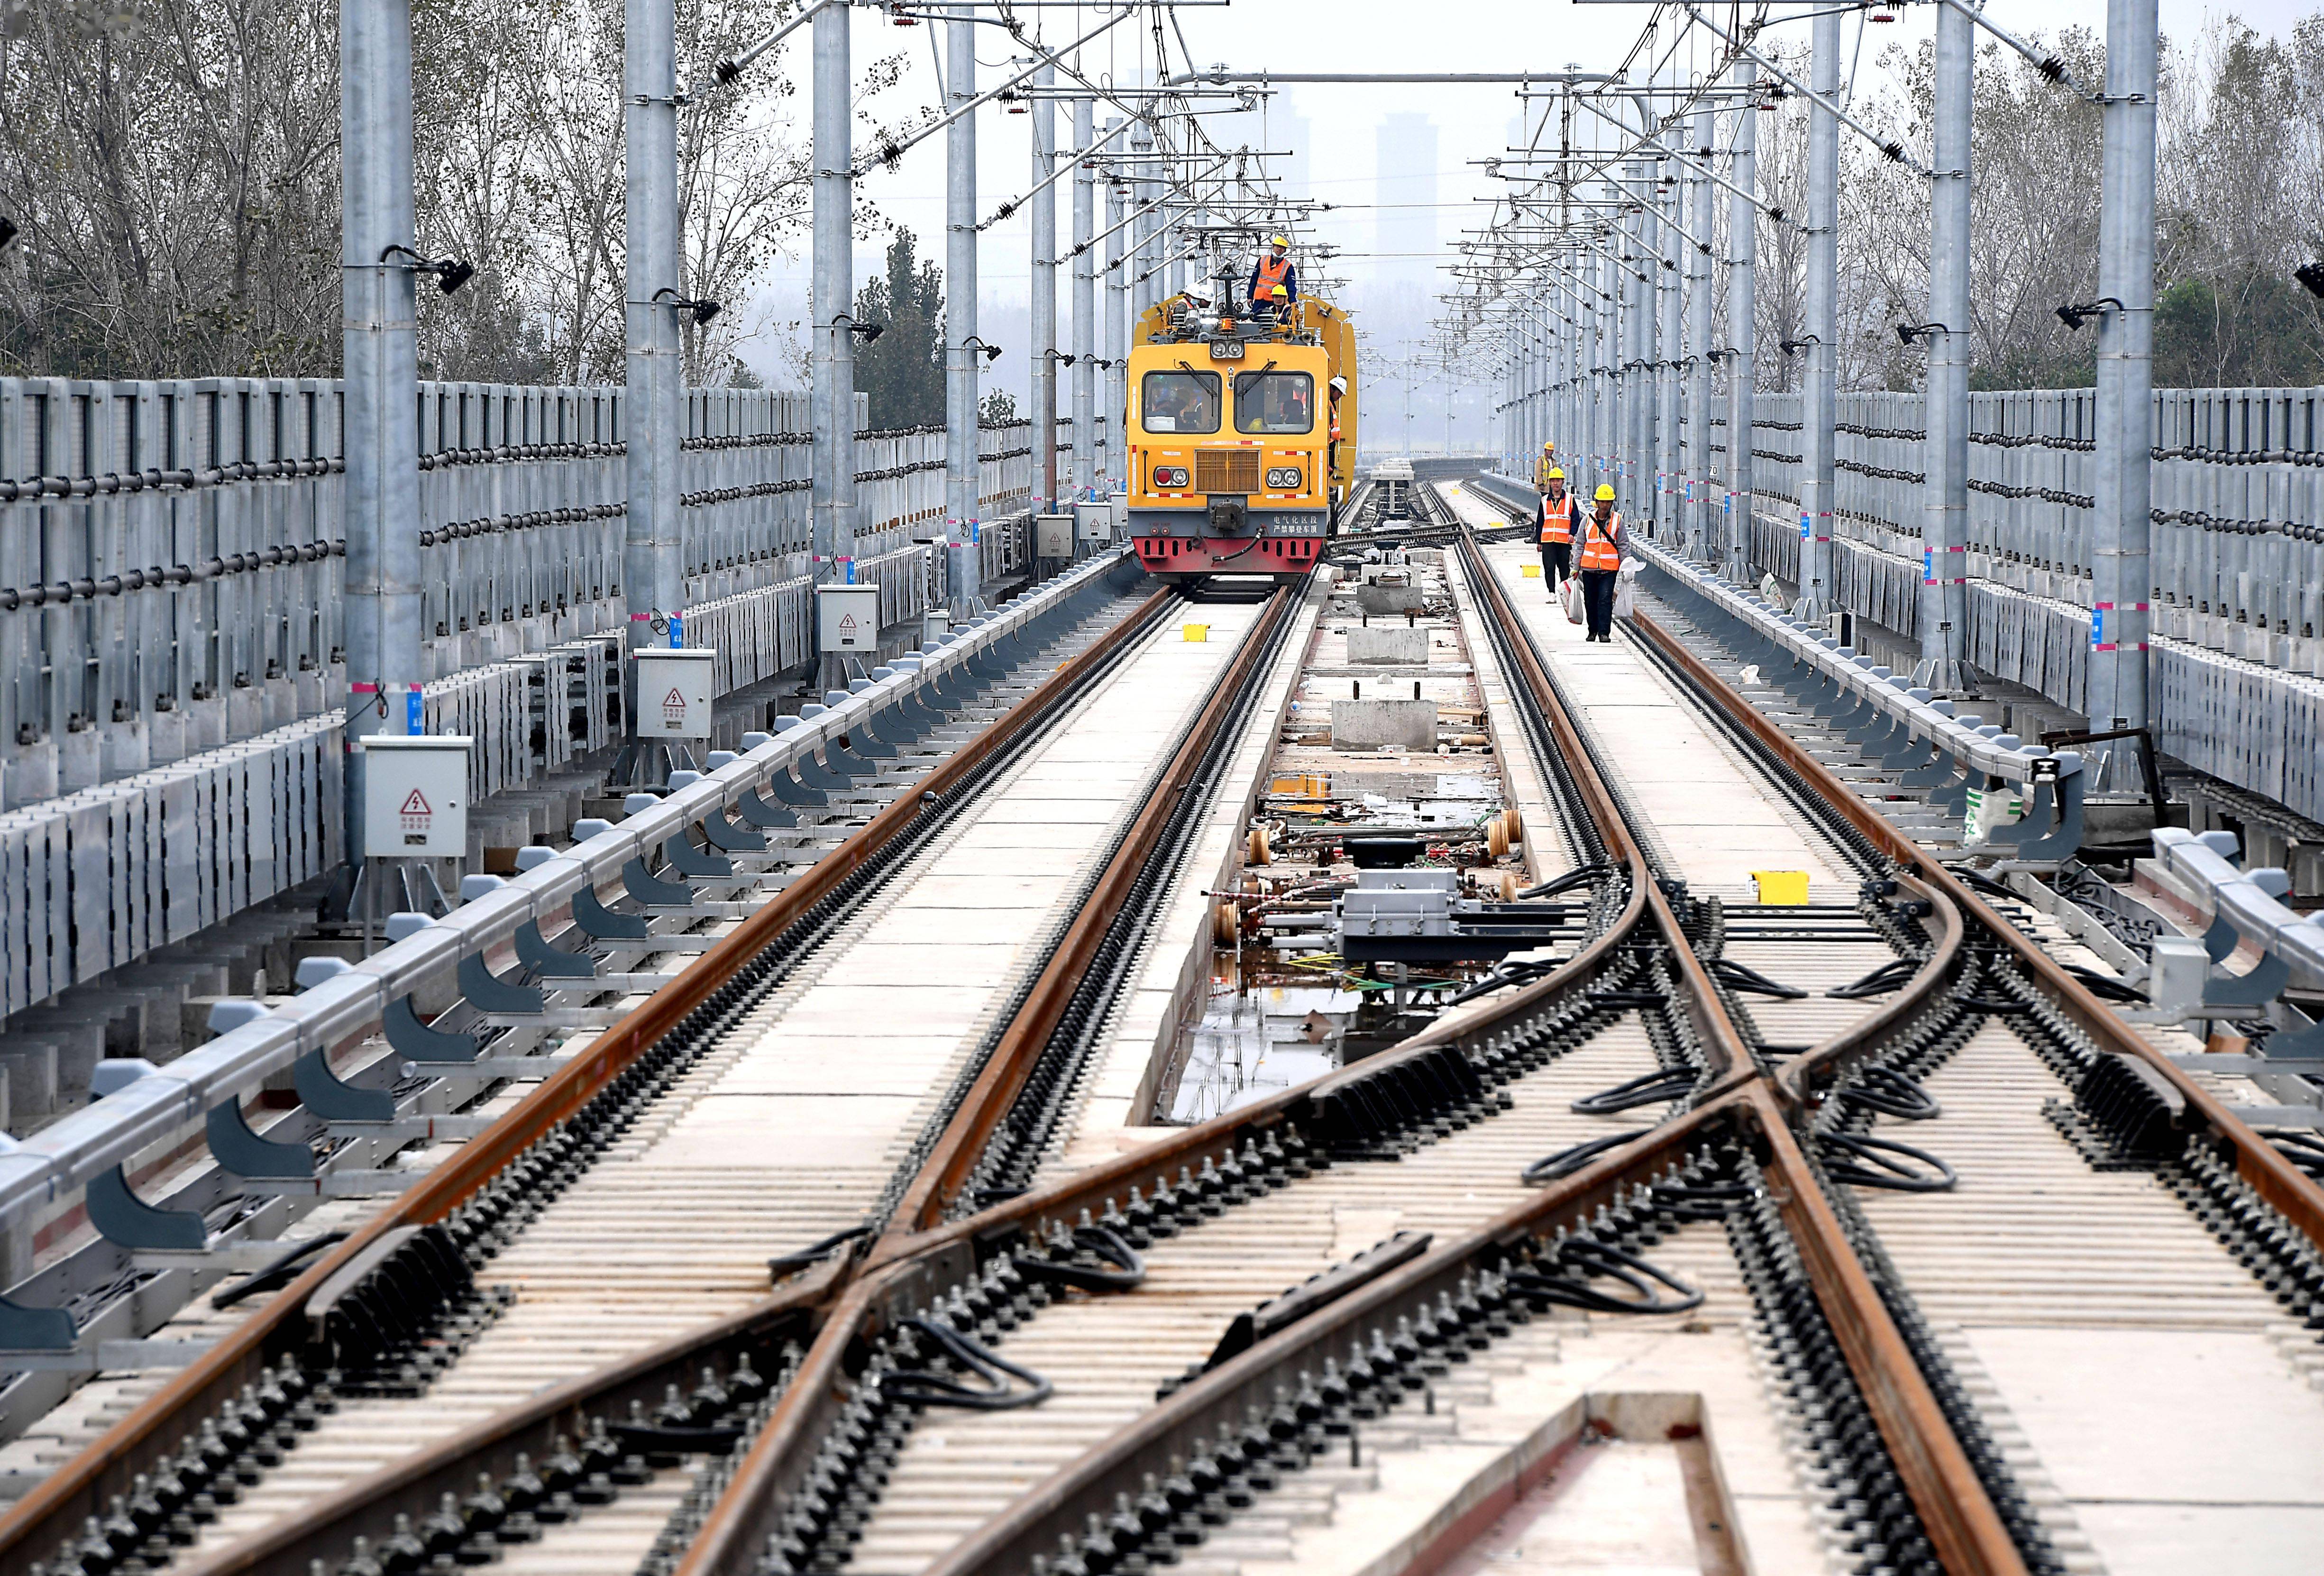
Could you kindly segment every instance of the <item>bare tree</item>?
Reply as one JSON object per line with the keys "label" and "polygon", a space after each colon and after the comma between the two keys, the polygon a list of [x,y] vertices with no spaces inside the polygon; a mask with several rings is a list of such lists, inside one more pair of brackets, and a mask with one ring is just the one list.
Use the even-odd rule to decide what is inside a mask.
{"label": "bare tree", "polygon": [[78,376],[309,373],[336,363],[337,333],[336,13],[327,0],[145,0],[135,9],[98,0],[53,0],[0,12],[0,203],[24,234],[0,269],[0,363],[14,370]]}
{"label": "bare tree", "polygon": [[[0,207],[24,233],[0,262],[0,371],[89,376],[331,374],[339,356],[337,14],[334,0],[0,0]],[[553,0],[499,10],[416,0],[413,12],[416,246],[474,263],[475,279],[455,297],[421,292],[422,372],[438,377],[529,382],[617,381],[624,373],[622,0]],[[752,381],[735,351],[767,327],[748,303],[768,268],[806,229],[810,177],[779,56],[732,88],[715,83],[712,61],[774,25],[789,0],[678,0],[680,210],[687,290],[729,309],[687,334],[687,375],[698,383]],[[900,56],[862,72],[855,109],[872,148],[896,134],[873,117],[872,100],[901,79]],[[859,204],[859,226],[877,226],[878,214]]]}

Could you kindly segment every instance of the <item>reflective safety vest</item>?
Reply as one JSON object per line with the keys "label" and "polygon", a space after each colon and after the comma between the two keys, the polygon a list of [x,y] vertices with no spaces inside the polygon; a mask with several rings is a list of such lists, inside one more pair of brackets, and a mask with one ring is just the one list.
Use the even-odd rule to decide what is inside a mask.
{"label": "reflective safety vest", "polygon": [[1257,300],[1273,300],[1286,298],[1286,293],[1284,287],[1292,267],[1288,255],[1277,259],[1270,253],[1261,258],[1258,265],[1259,287],[1254,295]]}
{"label": "reflective safety vest", "polygon": [[1335,442],[1341,440],[1342,435],[1338,406],[1335,401],[1331,407],[1329,435],[1330,439]]}
{"label": "reflective safety vest", "polygon": [[1536,460],[1536,489],[1545,488],[1548,478],[1547,473],[1554,468],[1558,468],[1554,451],[1546,451]]}
{"label": "reflective safety vest", "polygon": [[1614,534],[1620,527],[1621,516],[1615,511],[1602,528],[1592,512],[1585,521],[1583,540],[1578,566],[1579,569],[1612,571],[1620,568],[1621,556],[1614,543]]}
{"label": "reflective safety vest", "polygon": [[1554,502],[1545,495],[1541,498],[1539,540],[1543,543],[1563,544],[1571,542],[1574,525],[1582,518],[1578,501],[1570,492],[1564,498]]}

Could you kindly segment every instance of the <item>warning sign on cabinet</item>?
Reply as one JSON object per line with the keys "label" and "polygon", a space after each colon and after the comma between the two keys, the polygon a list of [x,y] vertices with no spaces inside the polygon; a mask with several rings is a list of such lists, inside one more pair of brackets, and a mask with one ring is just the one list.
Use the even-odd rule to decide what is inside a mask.
{"label": "warning sign on cabinet", "polygon": [[641,737],[704,739],[711,737],[713,714],[712,699],[715,651],[699,648],[664,649],[641,648],[634,654],[637,668],[638,733]]}
{"label": "warning sign on cabinet", "polygon": [[823,652],[872,654],[877,650],[879,631],[879,585],[833,584],[816,587],[818,621],[818,650]]}
{"label": "warning sign on cabinet", "polygon": [[357,741],[363,755],[364,851],[371,858],[456,857],[466,853],[466,780],[471,739],[461,735],[372,735]]}

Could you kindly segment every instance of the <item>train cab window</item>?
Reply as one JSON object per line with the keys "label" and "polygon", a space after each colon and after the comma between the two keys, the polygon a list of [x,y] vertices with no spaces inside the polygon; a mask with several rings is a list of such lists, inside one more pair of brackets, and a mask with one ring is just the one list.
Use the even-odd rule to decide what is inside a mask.
{"label": "train cab window", "polygon": [[1142,379],[1140,393],[1140,422],[1148,432],[1190,434],[1217,433],[1221,424],[1221,380],[1219,374],[1206,371],[1148,371]]}
{"label": "train cab window", "polygon": [[1234,385],[1236,430],[1250,434],[1304,434],[1314,430],[1314,380],[1308,373],[1266,370],[1236,374]]}

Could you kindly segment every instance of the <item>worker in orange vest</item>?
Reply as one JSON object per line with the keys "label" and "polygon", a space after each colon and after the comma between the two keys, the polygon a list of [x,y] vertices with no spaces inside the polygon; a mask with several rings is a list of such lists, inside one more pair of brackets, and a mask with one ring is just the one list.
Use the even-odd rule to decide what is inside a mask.
{"label": "worker in orange vest", "polygon": [[1254,314],[1268,310],[1279,319],[1288,317],[1298,298],[1296,272],[1287,255],[1288,238],[1279,234],[1271,238],[1271,253],[1262,257],[1255,267],[1250,286]]}
{"label": "worker in orange vest", "polygon": [[1624,525],[1614,507],[1615,493],[1611,485],[1602,484],[1596,490],[1594,509],[1583,522],[1578,567],[1585,608],[1588,641],[1609,643],[1617,579],[1628,546]]}
{"label": "worker in orange vest", "polygon": [[1574,534],[1584,515],[1578,500],[1568,494],[1563,469],[1552,465],[1544,479],[1537,520],[1540,548],[1545,580],[1554,599],[1572,573],[1571,554]]}

